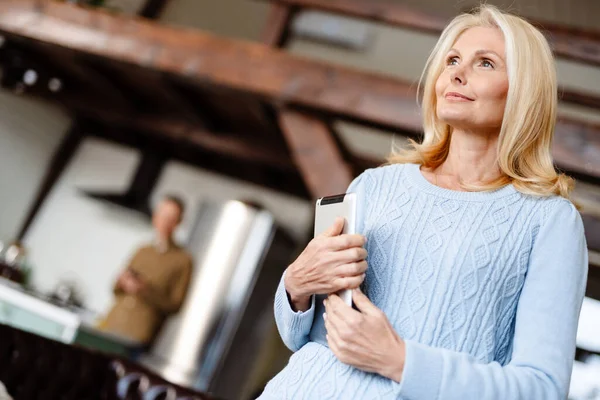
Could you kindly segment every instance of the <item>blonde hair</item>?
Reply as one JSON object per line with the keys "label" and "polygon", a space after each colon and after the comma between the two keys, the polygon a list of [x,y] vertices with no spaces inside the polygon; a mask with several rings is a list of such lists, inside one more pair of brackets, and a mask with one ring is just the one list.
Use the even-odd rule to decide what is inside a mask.
{"label": "blonde hair", "polygon": [[574,182],[570,177],[556,172],[551,155],[551,146],[557,115],[557,81],[554,59],[548,43],[540,31],[522,18],[503,12],[491,5],[481,5],[473,14],[463,14],[453,19],[444,30],[428,59],[419,83],[423,90],[421,106],[422,110],[424,137],[421,145],[411,139],[407,148],[393,150],[387,163],[416,163],[428,168],[436,168],[444,162],[448,155],[451,137],[451,127],[437,119],[435,84],[445,65],[446,55],[461,34],[471,27],[492,27],[500,29],[504,36],[509,85],[503,119],[498,141],[498,165],[504,176],[491,182],[476,186],[463,185],[464,190],[495,190],[511,182],[519,192],[539,196],[559,195],[568,198]]}

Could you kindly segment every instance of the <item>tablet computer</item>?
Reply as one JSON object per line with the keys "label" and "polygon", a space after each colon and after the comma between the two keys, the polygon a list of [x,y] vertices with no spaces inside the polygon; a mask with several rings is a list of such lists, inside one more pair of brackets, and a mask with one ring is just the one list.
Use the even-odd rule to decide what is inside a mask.
{"label": "tablet computer", "polygon": [[[336,217],[343,217],[345,221],[342,234],[356,234],[356,220],[357,198],[355,193],[345,193],[336,195],[319,198],[316,202],[314,232],[314,236],[318,236],[330,227],[335,221]],[[343,290],[337,293],[344,302],[352,307],[352,292],[349,290]]]}

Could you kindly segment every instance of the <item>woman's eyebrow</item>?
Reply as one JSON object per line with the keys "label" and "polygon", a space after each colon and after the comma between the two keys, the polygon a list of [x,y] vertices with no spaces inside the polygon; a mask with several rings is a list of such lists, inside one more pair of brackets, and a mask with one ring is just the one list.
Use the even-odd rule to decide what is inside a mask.
{"label": "woman's eyebrow", "polygon": [[492,54],[499,58],[499,59],[503,60],[503,56],[502,58],[499,54],[492,50],[483,49],[481,50],[477,50],[475,53],[476,56],[479,56],[487,54]]}

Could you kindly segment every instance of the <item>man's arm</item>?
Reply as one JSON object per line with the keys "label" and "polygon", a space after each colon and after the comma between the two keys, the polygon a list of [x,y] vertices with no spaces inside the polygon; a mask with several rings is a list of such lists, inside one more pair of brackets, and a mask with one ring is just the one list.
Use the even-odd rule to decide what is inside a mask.
{"label": "man's arm", "polygon": [[172,284],[165,291],[144,283],[138,293],[142,299],[165,314],[169,314],[176,313],[180,308],[186,296],[191,278],[193,259],[188,258],[181,269],[178,271],[178,275]]}
{"label": "man's arm", "polygon": [[119,295],[130,292],[130,290],[127,290],[129,283],[130,279],[135,279],[129,271],[135,260],[139,254],[139,249],[130,260],[125,269],[121,271],[115,282],[113,286],[113,295]]}

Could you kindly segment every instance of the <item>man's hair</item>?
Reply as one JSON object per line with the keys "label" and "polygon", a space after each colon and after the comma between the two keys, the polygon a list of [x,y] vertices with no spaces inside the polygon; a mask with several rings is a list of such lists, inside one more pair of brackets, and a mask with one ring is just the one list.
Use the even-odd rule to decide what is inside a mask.
{"label": "man's hair", "polygon": [[179,209],[180,213],[180,216],[183,216],[185,209],[185,204],[183,200],[179,196],[171,194],[168,194],[163,197],[163,201],[166,201],[174,203]]}

